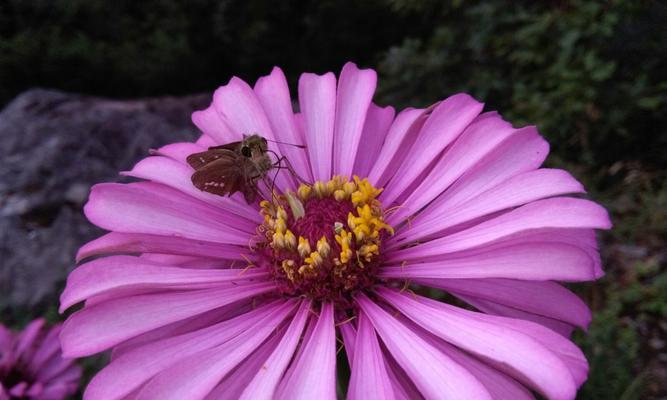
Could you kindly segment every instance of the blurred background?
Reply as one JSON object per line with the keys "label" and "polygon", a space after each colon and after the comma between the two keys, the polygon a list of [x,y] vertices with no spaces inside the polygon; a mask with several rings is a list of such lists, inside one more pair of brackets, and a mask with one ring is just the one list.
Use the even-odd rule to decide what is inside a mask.
{"label": "blurred background", "polygon": [[[188,114],[208,104],[212,91],[236,74],[252,83],[275,65],[283,67],[293,89],[301,72],[337,71],[349,60],[379,70],[378,103],[398,107],[427,105],[458,91],[467,91],[516,125],[536,124],[551,144],[548,166],[566,168],[585,184],[591,198],[604,204],[613,216],[614,230],[599,235],[607,275],[599,281],[574,287],[593,308],[594,319],[588,333],[575,333],[591,364],[591,376],[580,392],[580,399],[655,399],[667,397],[667,29],[667,2],[634,0],[469,1],[339,0],[265,2],[258,0],[189,1],[7,0],[0,2],[0,282],[2,322],[18,328],[34,317],[45,315],[52,321],[62,320],[56,311],[57,299],[78,246],[101,233],[80,215],[89,187],[93,182],[118,180],[117,171],[128,169],[152,147],[196,135]],[[84,361],[89,375],[99,366],[99,360]]]}

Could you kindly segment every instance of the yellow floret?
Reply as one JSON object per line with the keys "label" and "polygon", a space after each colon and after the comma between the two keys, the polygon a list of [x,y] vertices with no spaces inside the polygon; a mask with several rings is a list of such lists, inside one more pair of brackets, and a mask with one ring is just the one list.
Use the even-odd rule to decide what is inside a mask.
{"label": "yellow floret", "polygon": [[302,258],[306,258],[311,252],[311,248],[309,243],[308,240],[301,236],[299,236],[297,250],[299,254]]}

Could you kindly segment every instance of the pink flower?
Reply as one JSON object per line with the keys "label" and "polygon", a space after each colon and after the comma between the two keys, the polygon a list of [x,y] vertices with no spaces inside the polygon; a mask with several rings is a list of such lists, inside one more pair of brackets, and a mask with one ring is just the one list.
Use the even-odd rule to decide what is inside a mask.
{"label": "pink flower", "polygon": [[61,330],[61,326],[57,325],[51,328],[46,327],[44,319],[35,319],[21,332],[14,333],[7,329],[4,325],[0,324],[0,400],[17,399],[55,400],[68,398],[77,391],[82,369],[71,360],[62,358],[58,336]]}
{"label": "pink flower", "polygon": [[[285,399],[335,398],[337,389],[336,352],[344,347],[352,371],[347,396],[351,399],[393,398],[530,399],[532,390],[550,399],[573,399],[588,373],[588,361],[568,337],[575,327],[587,328],[591,312],[577,296],[557,282],[591,281],[603,275],[594,230],[611,227],[606,210],[589,200],[565,195],[584,193],[583,186],[564,170],[540,168],[549,148],[533,126],[516,129],[467,94],[456,94],[427,109],[406,109],[396,115],[393,108],[372,104],[377,74],[348,63],[339,76],[302,74],[298,88],[299,112],[295,113],[285,77],[278,67],[252,87],[236,77],[215,92],[211,107],[193,114],[193,121],[204,133],[197,142],[166,145],[125,174],[145,181],[127,184],[101,184],[94,187],[84,211],[91,222],[112,232],[82,247],[78,259],[106,255],[81,265],[71,274],[61,300],[62,310],[85,300],[85,306],[66,321],[61,337],[65,355],[78,358],[113,348],[111,363],[92,380],[84,396],[89,399],[200,399],[204,398]],[[193,187],[187,156],[255,133],[273,141],[306,145],[306,149],[268,142],[271,149],[288,158],[297,173],[311,184],[301,184],[288,172],[278,171],[275,186],[284,196],[249,207],[239,193],[231,197],[216,196]]]}

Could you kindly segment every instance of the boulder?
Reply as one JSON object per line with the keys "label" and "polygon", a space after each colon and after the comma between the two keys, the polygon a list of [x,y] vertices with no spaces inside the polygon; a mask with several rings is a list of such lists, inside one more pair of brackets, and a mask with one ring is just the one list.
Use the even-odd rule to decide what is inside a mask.
{"label": "boulder", "polygon": [[99,182],[120,181],[119,171],[128,170],[151,149],[172,142],[196,139],[197,130],[190,120],[191,111],[204,108],[210,101],[210,95],[198,95],[179,98],[169,97],[125,101],[105,99],[34,88],[21,94],[0,111],[0,294],[0,309],[4,313],[19,307],[34,307],[56,302],[68,272],[75,266],[74,255],[79,246],[103,233],[85,220],[82,209],[92,185]]}

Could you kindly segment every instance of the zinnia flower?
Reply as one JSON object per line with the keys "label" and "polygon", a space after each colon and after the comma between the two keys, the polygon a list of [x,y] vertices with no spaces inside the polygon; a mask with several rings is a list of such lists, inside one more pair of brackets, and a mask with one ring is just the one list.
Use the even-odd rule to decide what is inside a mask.
{"label": "zinnia flower", "polygon": [[56,400],[67,398],[77,392],[82,369],[72,359],[63,359],[58,338],[62,325],[57,325],[50,328],[46,327],[44,319],[35,319],[23,331],[14,333],[0,323],[0,400],[17,399]]}
{"label": "zinnia flower", "polygon": [[[577,296],[557,282],[590,281],[602,276],[594,229],[610,228],[607,211],[589,200],[563,195],[583,193],[583,186],[564,170],[540,168],[549,148],[533,126],[515,129],[495,112],[482,112],[483,105],[466,94],[456,94],[426,109],[406,109],[395,115],[394,109],[372,103],[377,74],[348,63],[337,80],[333,74],[302,74],[298,87],[299,112],[294,111],[285,77],[278,67],[252,87],[236,77],[215,92],[211,107],[193,114],[193,121],[204,133],[197,142],[165,145],[125,174],[145,181],[126,184],[101,184],[94,187],[84,211],[91,222],[111,232],[81,248],[78,259],[104,255],[81,265],[71,274],[61,300],[63,309],[85,300],[85,306],[66,321],[61,337],[65,355],[81,357],[113,348],[111,363],[93,378],[84,395],[89,399],[200,399],[204,398],[283,399],[332,399],[345,387],[337,373],[338,350],[344,349],[351,370],[347,398],[530,399],[534,391],[549,399],[573,399],[588,373],[587,359],[568,338],[574,327],[587,328],[590,311]],[[210,147],[238,141],[254,133],[267,138],[272,151],[285,156],[305,183],[283,170],[272,170],[278,195],[249,206],[239,192],[228,198],[197,190],[191,182],[192,170],[185,158]]]}

